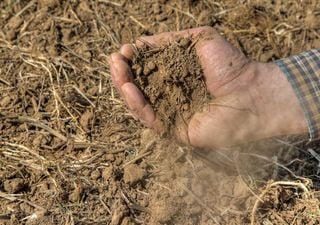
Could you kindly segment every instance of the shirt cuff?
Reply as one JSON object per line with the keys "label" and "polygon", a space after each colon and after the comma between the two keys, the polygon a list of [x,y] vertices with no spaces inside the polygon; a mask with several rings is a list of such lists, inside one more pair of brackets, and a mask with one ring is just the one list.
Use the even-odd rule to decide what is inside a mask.
{"label": "shirt cuff", "polygon": [[303,111],[307,122],[309,133],[310,141],[314,140],[319,139],[320,135],[320,49],[314,49],[309,51],[302,53],[298,55],[276,61],[275,62],[280,68],[287,78],[289,82],[292,86],[295,93],[298,99]]}

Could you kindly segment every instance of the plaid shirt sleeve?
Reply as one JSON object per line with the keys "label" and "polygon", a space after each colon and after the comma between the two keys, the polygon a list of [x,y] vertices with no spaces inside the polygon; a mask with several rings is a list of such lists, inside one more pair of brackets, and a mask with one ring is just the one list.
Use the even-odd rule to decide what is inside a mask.
{"label": "plaid shirt sleeve", "polygon": [[292,86],[296,95],[297,96],[305,116],[308,125],[310,141],[315,140],[320,138],[320,49],[314,49],[298,55],[284,59],[279,60],[275,62],[286,76],[288,80]]}

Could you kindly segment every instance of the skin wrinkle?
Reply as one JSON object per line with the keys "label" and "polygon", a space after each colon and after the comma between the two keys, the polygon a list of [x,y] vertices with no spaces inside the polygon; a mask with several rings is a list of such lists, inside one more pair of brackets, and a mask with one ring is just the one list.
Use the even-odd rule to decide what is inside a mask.
{"label": "skin wrinkle", "polygon": [[[250,66],[249,62],[246,62],[241,66],[236,74],[237,75],[233,75],[232,78],[231,78],[223,83],[220,83],[220,87],[216,88],[214,92],[219,93],[219,90],[225,88],[226,85],[230,85],[232,82],[237,80],[244,71],[246,71],[246,69]],[[227,77],[228,72],[227,74],[226,72],[225,76]],[[218,84],[218,81],[217,82]]]}

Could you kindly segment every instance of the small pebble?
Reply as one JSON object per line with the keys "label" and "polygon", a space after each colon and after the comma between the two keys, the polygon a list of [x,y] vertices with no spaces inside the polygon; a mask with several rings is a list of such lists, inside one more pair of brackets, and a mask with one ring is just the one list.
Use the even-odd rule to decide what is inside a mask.
{"label": "small pebble", "polygon": [[191,40],[188,38],[184,38],[180,40],[179,45],[184,48],[190,47],[188,46],[191,44]]}
{"label": "small pebble", "polygon": [[134,64],[132,68],[135,70],[137,76],[140,76],[142,73],[143,69],[141,65],[137,64],[135,64],[135,66]]}
{"label": "small pebble", "polygon": [[111,166],[104,168],[102,174],[103,179],[106,181],[107,181],[112,177],[113,171],[113,167]]}
{"label": "small pebble", "polygon": [[97,169],[98,170],[94,170],[91,174],[91,178],[94,180],[96,180],[100,178],[101,176],[101,172]]}
{"label": "small pebble", "polygon": [[19,178],[15,178],[15,179],[6,180],[4,183],[4,190],[9,193],[14,194],[12,193],[16,193],[20,191],[24,188],[25,184],[23,179]]}
{"label": "small pebble", "polygon": [[184,68],[181,72],[181,76],[182,78],[186,78],[189,74],[189,72],[187,68]]}
{"label": "small pebble", "polygon": [[143,179],[147,174],[147,172],[142,168],[135,164],[130,164],[124,168],[124,176],[123,178],[125,183],[129,184],[131,186],[135,185],[137,183]]}
{"label": "small pebble", "polygon": [[151,72],[151,70],[146,66],[145,68],[144,66],[143,73],[145,76],[146,76],[150,74]]}
{"label": "small pebble", "polygon": [[15,38],[16,40],[16,38],[18,34],[19,33],[14,30],[10,30],[8,31],[7,31],[6,35],[6,39],[9,41],[13,41]]}
{"label": "small pebble", "polygon": [[161,12],[161,8],[159,4],[160,3],[155,3],[153,6],[153,13],[158,14]]}
{"label": "small pebble", "polygon": [[82,188],[83,187],[77,186],[69,195],[68,197],[69,201],[75,203],[75,202],[79,202],[81,198],[82,192],[83,191]]}
{"label": "small pebble", "polygon": [[9,96],[5,96],[4,98],[0,99],[0,105],[1,107],[5,107],[9,105],[11,102],[11,97]]}
{"label": "small pebble", "polygon": [[152,71],[156,69],[156,67],[155,63],[154,63],[150,61],[151,62],[148,62],[147,66],[150,71]]}
{"label": "small pebble", "polygon": [[7,24],[8,27],[12,29],[16,29],[23,23],[23,19],[19,16],[14,16],[12,17],[11,17]]}
{"label": "small pebble", "polygon": [[162,13],[163,14],[160,14],[156,16],[156,20],[159,22],[166,20],[168,18],[166,14]]}

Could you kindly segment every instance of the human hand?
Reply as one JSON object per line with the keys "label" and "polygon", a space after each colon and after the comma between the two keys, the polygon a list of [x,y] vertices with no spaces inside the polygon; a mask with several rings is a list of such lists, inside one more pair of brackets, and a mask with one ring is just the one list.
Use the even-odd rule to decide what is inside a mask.
{"label": "human hand", "polygon": [[[186,129],[182,128],[177,129],[176,136],[183,142],[188,143],[194,146],[210,148],[231,145],[284,134],[299,133],[306,130],[304,118],[296,98],[287,80],[275,64],[264,64],[251,61],[241,52],[235,48],[212,28],[208,27],[201,27],[184,31],[164,33],[152,36],[142,37],[135,43],[139,47],[146,42],[156,47],[184,37],[193,37],[202,36],[195,46],[204,74],[207,90],[215,99],[208,105],[204,106],[203,110],[194,114]],[[110,58],[110,67],[112,79],[120,94],[135,117],[139,119],[149,127],[161,132],[162,125],[151,105],[146,100],[140,90],[133,83],[133,77],[128,62],[134,58],[134,51],[132,45],[127,44],[121,47],[120,53],[113,53]],[[288,111],[288,105],[292,106],[294,110]],[[278,99],[273,100],[275,92]],[[299,121],[292,125],[292,120]],[[284,115],[287,119],[282,119]]]}

